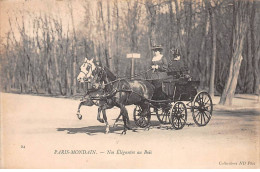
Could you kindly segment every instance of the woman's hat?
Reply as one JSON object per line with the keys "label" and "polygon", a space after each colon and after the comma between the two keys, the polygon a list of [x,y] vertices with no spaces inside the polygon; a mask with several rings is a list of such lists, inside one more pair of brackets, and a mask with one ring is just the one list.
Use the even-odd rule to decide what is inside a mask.
{"label": "woman's hat", "polygon": [[157,46],[153,46],[151,50],[163,50],[163,47],[160,45],[155,45]]}

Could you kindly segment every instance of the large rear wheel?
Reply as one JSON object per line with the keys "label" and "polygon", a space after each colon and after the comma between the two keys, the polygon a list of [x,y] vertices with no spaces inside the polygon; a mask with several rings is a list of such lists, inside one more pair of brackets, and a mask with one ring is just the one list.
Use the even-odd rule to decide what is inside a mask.
{"label": "large rear wheel", "polygon": [[210,120],[212,116],[213,108],[213,103],[211,97],[207,92],[203,91],[200,91],[195,97],[192,103],[192,114],[194,122],[199,126],[203,126],[207,125]]}

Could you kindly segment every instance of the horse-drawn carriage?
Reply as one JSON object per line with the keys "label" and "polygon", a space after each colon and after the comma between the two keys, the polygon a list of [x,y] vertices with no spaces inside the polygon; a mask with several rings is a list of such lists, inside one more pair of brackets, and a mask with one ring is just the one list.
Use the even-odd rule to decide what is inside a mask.
{"label": "horse-drawn carriage", "polygon": [[[187,68],[180,65],[174,66],[169,65],[169,67],[166,71],[169,77],[161,80],[162,88],[162,93],[166,95],[165,99],[157,99],[152,95],[156,94],[151,80],[139,80],[141,79],[129,80],[126,78],[117,78],[105,67],[96,65],[93,61],[86,59],[84,63],[81,67],[81,72],[78,77],[78,81],[83,82],[89,82],[93,84],[94,90],[98,90],[98,94],[92,91],[87,93],[88,97],[85,101],[100,101],[96,103],[103,112],[103,116],[106,109],[116,106],[120,108],[120,113],[123,117],[124,125],[124,132],[128,129],[127,124],[128,114],[125,106],[133,104],[136,105],[133,114],[134,120],[136,125],[143,128],[149,126],[151,117],[151,115],[156,115],[161,124],[171,124],[174,129],[182,129],[185,125],[187,121],[187,110],[190,109],[192,113],[193,121],[199,126],[203,126],[207,125],[211,118],[213,109],[213,104],[210,96],[206,91],[197,92],[197,88],[199,84],[199,81],[192,81],[187,71],[189,71]],[[106,116],[104,116],[105,122],[106,120]],[[108,130],[110,126],[107,124]],[[98,115],[100,115],[100,110]]]}
{"label": "horse-drawn carriage", "polygon": [[166,72],[169,77],[162,80],[162,90],[166,95],[166,100],[147,100],[150,104],[150,110],[145,114],[141,114],[141,109],[139,105],[136,106],[133,113],[135,122],[137,126],[142,127],[147,127],[150,123],[151,115],[156,115],[158,119],[161,124],[170,124],[176,129],[181,129],[185,126],[187,119],[187,110],[190,109],[192,113],[193,121],[199,126],[205,126],[210,120],[212,115],[213,107],[212,99],[208,93],[204,91],[196,92],[200,81],[192,81],[189,75],[189,69],[181,64],[173,65],[170,64]]}

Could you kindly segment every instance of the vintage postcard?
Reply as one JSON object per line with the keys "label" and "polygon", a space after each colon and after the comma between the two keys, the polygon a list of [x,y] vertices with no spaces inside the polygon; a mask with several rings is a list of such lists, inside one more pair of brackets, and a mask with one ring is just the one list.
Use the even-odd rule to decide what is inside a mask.
{"label": "vintage postcard", "polygon": [[260,2],[256,0],[86,0],[0,0],[0,57],[1,83],[0,102],[1,106],[0,145],[0,168],[5,169],[259,169],[260,165],[260,95],[259,73],[260,41]]}

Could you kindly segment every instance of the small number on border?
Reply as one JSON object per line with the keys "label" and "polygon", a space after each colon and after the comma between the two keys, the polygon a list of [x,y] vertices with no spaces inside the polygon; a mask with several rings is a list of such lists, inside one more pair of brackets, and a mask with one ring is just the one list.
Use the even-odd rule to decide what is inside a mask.
{"label": "small number on border", "polygon": [[25,145],[21,145],[21,148],[24,149],[25,149]]}

